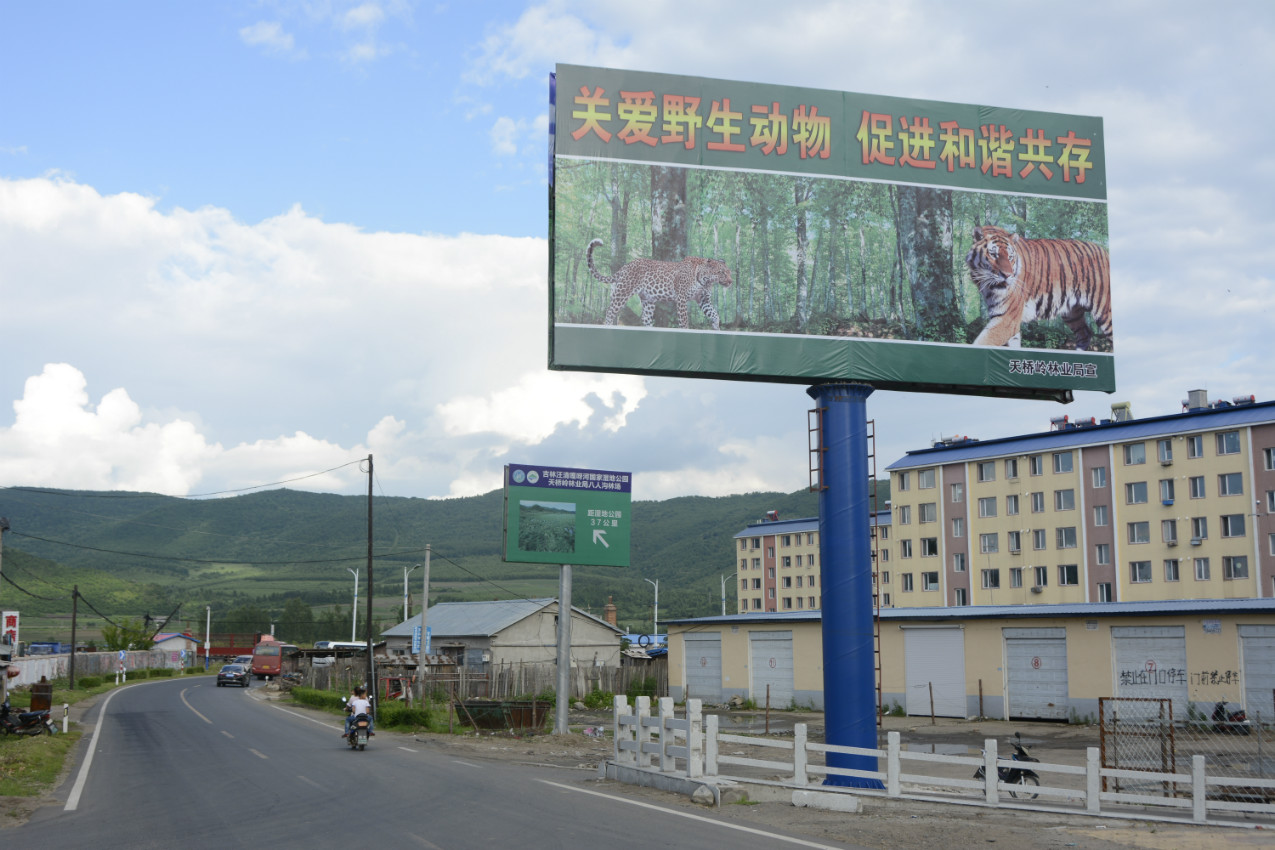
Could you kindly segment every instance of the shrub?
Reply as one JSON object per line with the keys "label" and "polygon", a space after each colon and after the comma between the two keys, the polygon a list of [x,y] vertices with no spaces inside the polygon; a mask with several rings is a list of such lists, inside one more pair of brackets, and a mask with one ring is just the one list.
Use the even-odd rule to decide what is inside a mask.
{"label": "shrub", "polygon": [[158,669],[153,669],[149,671],[149,676],[152,678],[167,678],[175,676],[176,671],[170,668],[160,668]]}
{"label": "shrub", "polygon": [[654,698],[656,694],[657,680],[653,677],[647,677],[643,679],[636,679],[631,682],[626,690],[626,695],[631,703],[639,696],[645,696]]}
{"label": "shrub", "polygon": [[77,688],[86,690],[98,687],[102,684],[102,678],[98,676],[83,676],[76,679]]}
{"label": "shrub", "polygon": [[293,687],[290,694],[294,700],[300,703],[320,708],[341,710],[343,707],[342,694],[336,692],[320,690],[306,687]]}
{"label": "shrub", "polygon": [[603,710],[612,708],[614,704],[614,694],[609,691],[604,691],[599,689],[595,689],[588,694],[582,700],[586,707],[593,710]]}
{"label": "shrub", "polygon": [[126,671],[127,679],[137,680],[149,678],[150,672],[148,669],[139,669]]}
{"label": "shrub", "polygon": [[397,701],[381,702],[377,712],[377,724],[386,728],[418,728],[429,729],[433,715],[430,707],[414,706],[410,708],[404,703]]}

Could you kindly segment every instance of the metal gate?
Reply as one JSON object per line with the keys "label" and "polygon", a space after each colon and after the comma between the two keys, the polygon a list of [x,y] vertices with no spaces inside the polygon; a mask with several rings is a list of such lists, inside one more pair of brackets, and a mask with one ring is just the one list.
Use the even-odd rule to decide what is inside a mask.
{"label": "metal gate", "polygon": [[722,679],[721,634],[689,633],[683,636],[684,660],[684,668],[686,672],[686,688],[685,699],[694,698],[702,700],[704,704],[719,704],[723,702]]}
{"label": "metal gate", "polygon": [[1005,640],[1007,671],[1007,716],[1013,718],[1046,719],[1067,719],[1069,715],[1069,690],[1065,628],[1004,628],[1003,635]]}
{"label": "metal gate", "polygon": [[1250,719],[1268,724],[1275,721],[1275,626],[1251,625],[1239,625],[1238,630],[1241,643],[1242,670],[1244,686],[1244,707]]}
{"label": "metal gate", "polygon": [[1188,718],[1188,683],[1185,626],[1163,626],[1159,627],[1115,627],[1111,628],[1114,660],[1114,692],[1117,697],[1151,699],[1168,699],[1172,701],[1173,717],[1176,722]]}
{"label": "metal gate", "polygon": [[967,714],[965,678],[964,635],[961,628],[905,628],[906,712],[909,716],[929,716],[932,710],[934,715],[965,718]]}
{"label": "metal gate", "polygon": [[749,636],[749,645],[752,699],[760,705],[765,705],[767,697],[767,688],[769,685],[769,705],[773,708],[791,708],[794,702],[794,680],[792,638],[792,631],[752,632]]}

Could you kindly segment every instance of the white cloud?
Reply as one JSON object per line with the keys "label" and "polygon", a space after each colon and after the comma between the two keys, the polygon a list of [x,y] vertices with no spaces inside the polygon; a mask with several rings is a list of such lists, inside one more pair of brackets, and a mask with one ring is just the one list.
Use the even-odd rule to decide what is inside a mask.
{"label": "white cloud", "polygon": [[282,24],[276,21],[260,21],[240,29],[239,34],[241,41],[248,46],[259,47],[270,53],[290,55],[299,58],[304,55],[304,51],[299,52],[295,51],[295,40],[292,34],[284,31]]}
{"label": "white cloud", "polygon": [[[441,404],[437,413],[446,433],[453,436],[487,433],[497,434],[512,442],[526,445],[542,442],[563,425],[592,426],[613,433],[623,428],[627,419],[646,395],[643,379],[632,376],[537,371],[523,375],[517,384],[495,390],[484,396],[463,396]],[[592,396],[608,409],[609,413],[593,423],[594,409],[587,401]]]}
{"label": "white cloud", "polygon": [[502,156],[511,156],[518,153],[517,140],[520,130],[517,122],[507,117],[500,117],[494,123],[491,130],[492,148],[494,154]]}

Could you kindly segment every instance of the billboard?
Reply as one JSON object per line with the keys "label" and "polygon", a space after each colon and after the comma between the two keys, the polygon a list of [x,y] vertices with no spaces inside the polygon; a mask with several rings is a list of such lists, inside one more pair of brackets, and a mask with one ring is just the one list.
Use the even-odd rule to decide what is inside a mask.
{"label": "billboard", "polygon": [[505,466],[503,557],[508,562],[611,566],[628,567],[630,562],[631,473],[623,472],[513,464]]}
{"label": "billboard", "polygon": [[889,389],[1066,399],[1074,389],[1115,391],[1107,228],[1105,156],[1100,118],[559,64],[551,84],[550,368],[805,383],[853,381]]}

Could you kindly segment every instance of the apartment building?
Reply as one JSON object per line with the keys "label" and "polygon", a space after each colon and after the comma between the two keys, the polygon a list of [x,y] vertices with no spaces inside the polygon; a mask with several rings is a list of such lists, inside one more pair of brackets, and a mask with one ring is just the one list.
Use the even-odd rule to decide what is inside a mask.
{"label": "apartment building", "polygon": [[1191,391],[1181,413],[1134,420],[1127,405],[1114,405],[1111,419],[1076,422],[1055,419],[1045,432],[990,440],[954,438],[908,454],[888,467],[892,482],[894,562],[878,564],[882,594],[891,593],[894,606],[913,608],[977,605],[1063,604],[1211,599],[1249,599],[1275,596],[1275,402],[1256,403],[1251,397],[1210,403],[1204,391]]}

